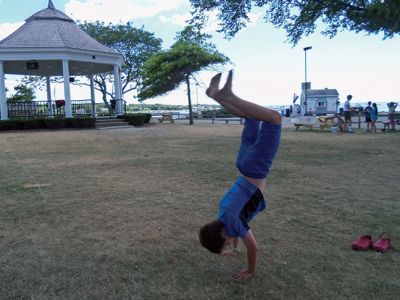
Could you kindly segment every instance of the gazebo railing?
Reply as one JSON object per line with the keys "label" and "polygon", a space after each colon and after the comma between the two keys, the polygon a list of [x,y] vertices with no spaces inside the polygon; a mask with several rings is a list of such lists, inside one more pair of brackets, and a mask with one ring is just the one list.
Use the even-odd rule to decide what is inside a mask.
{"label": "gazebo railing", "polygon": [[[38,117],[65,116],[65,103],[55,100],[58,102],[51,102],[51,104],[47,101],[18,102],[16,103],[7,103],[8,113],[8,117]],[[86,116],[93,115],[94,110],[94,106],[91,100],[71,100],[72,108],[72,116]]]}

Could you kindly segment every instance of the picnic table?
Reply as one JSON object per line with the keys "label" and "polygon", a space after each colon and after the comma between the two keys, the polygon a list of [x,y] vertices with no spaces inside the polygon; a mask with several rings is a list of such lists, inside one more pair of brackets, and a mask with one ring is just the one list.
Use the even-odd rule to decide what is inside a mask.
{"label": "picnic table", "polygon": [[161,124],[164,121],[168,121],[172,123],[174,123],[174,119],[173,118],[172,113],[166,113],[168,112],[164,113],[163,113],[161,117],[161,118],[158,119]]}
{"label": "picnic table", "polygon": [[322,131],[326,128],[337,127],[341,128],[341,124],[344,122],[341,118],[341,117],[336,114],[335,115],[319,116],[306,116],[302,117],[294,118],[291,119],[291,124],[295,125],[296,130],[303,126],[308,128],[311,129],[315,127],[320,128]]}
{"label": "picnic table", "polygon": [[318,119],[319,125],[321,130],[325,130],[323,129],[328,128],[335,127],[339,123],[334,120],[338,117],[334,115],[330,115],[332,116],[319,116]]}

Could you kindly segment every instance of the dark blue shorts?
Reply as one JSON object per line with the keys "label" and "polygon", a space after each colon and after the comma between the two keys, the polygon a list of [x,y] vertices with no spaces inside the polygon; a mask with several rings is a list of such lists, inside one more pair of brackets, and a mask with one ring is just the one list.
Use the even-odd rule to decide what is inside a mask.
{"label": "dark blue shorts", "polygon": [[258,179],[266,178],[272,165],[272,162],[276,154],[279,147],[281,131],[281,124],[273,124],[263,121],[246,119],[241,139],[241,143],[236,161],[236,166],[241,173],[245,176]]}

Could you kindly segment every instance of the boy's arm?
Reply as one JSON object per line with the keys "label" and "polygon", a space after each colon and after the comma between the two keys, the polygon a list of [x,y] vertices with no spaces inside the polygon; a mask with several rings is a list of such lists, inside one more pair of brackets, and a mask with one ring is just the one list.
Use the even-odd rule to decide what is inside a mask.
{"label": "boy's arm", "polygon": [[249,230],[243,239],[243,242],[247,250],[248,264],[248,268],[244,270],[239,271],[232,274],[232,276],[235,280],[242,281],[247,279],[253,276],[255,272],[258,252],[258,245],[256,240],[251,230]]}
{"label": "boy's arm", "polygon": [[220,254],[222,256],[235,256],[239,253],[238,246],[239,242],[239,238],[235,237],[235,239],[234,237],[230,243],[231,245],[232,243],[233,249],[226,249],[225,250],[226,246],[223,248]]}

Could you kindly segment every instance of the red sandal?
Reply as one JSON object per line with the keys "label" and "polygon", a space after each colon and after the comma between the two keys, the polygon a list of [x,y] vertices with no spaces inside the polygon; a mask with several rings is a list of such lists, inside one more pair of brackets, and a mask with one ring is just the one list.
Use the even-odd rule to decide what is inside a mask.
{"label": "red sandal", "polygon": [[357,250],[365,251],[370,249],[372,246],[372,239],[371,235],[366,235],[359,237],[357,240],[353,241],[352,245],[352,249]]}
{"label": "red sandal", "polygon": [[388,233],[384,232],[379,236],[379,238],[373,243],[372,247],[375,251],[384,253],[388,251],[392,247],[391,244],[391,239]]}

